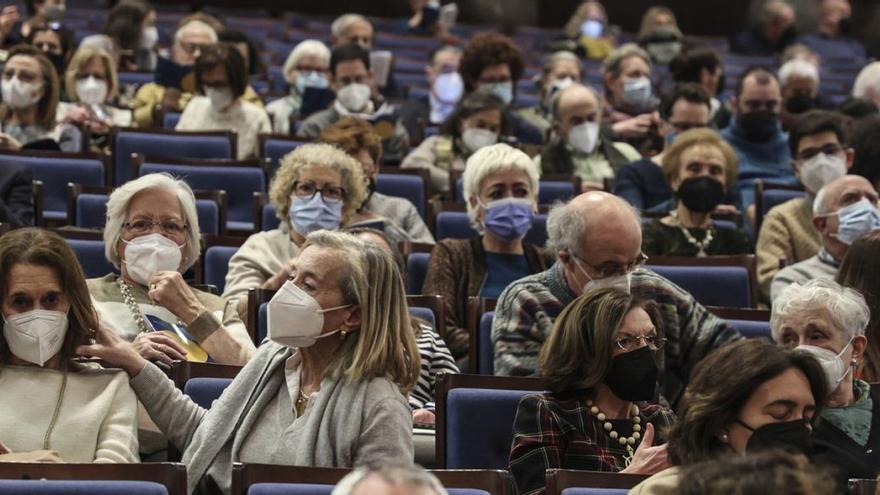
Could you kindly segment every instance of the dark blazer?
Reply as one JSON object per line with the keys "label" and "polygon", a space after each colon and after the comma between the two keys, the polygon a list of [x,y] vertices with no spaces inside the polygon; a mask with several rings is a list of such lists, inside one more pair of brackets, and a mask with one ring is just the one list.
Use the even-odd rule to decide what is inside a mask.
{"label": "dark blazer", "polygon": [[34,225],[34,208],[32,190],[32,174],[30,170],[18,165],[4,164],[0,169],[0,222],[29,226]]}
{"label": "dark blazer", "polygon": [[875,479],[880,471],[880,393],[876,387],[872,385],[870,395],[873,403],[870,430],[867,445],[863,447],[855,442],[845,433],[827,421],[820,421],[812,435],[812,442],[817,456],[813,460],[832,466],[838,470],[837,475],[838,482],[846,487],[846,480],[853,478],[867,479]]}

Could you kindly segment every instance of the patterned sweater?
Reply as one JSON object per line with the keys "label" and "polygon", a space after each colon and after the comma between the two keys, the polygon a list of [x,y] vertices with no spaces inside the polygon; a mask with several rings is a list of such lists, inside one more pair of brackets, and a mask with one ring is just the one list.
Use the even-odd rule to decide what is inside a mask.
{"label": "patterned sweater", "polygon": [[[494,347],[494,370],[496,375],[527,376],[536,374],[538,357],[542,345],[553,329],[555,319],[563,309],[577,297],[568,287],[564,279],[562,265],[557,263],[546,271],[523,278],[508,286],[500,296],[495,312],[492,331],[492,340]],[[663,321],[663,330],[668,341],[663,350],[662,365],[666,370],[661,379],[664,395],[670,404],[676,404],[694,366],[713,349],[742,338],[735,329],[709,312],[686,291],[651,271],[642,268],[632,274],[632,292],[659,305]]]}

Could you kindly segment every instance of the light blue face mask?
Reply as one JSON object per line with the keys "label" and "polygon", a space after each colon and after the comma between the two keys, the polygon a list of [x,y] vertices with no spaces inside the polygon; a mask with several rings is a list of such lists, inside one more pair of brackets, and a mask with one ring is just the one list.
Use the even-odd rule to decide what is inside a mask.
{"label": "light blue face mask", "polygon": [[648,106],[651,100],[652,94],[651,80],[647,77],[638,77],[624,80],[623,99],[626,104],[640,108],[644,108]]}
{"label": "light blue face mask", "polygon": [[504,105],[510,105],[513,100],[513,82],[497,82],[499,83],[494,83],[483,86],[488,93],[494,95],[503,101]]}
{"label": "light blue face mask", "polygon": [[329,82],[324,75],[317,71],[301,72],[297,78],[296,85],[297,89],[300,94],[303,94],[307,88],[325,89],[329,87]]}
{"label": "light blue face mask", "polygon": [[294,196],[289,212],[289,216],[293,227],[297,232],[304,236],[314,231],[321,230],[337,230],[340,226],[341,222],[342,200],[334,203],[328,203],[323,200],[322,194],[318,192],[310,198],[302,198]]}
{"label": "light blue face mask", "polygon": [[856,240],[866,234],[874,230],[880,229],[880,210],[866,198],[855,203],[840,209],[837,213],[839,220],[839,224],[836,237],[839,241],[847,245],[851,245]]}
{"label": "light blue face mask", "polygon": [[581,34],[588,38],[598,38],[602,36],[604,30],[604,26],[603,22],[595,19],[589,19],[582,23],[581,28]]}

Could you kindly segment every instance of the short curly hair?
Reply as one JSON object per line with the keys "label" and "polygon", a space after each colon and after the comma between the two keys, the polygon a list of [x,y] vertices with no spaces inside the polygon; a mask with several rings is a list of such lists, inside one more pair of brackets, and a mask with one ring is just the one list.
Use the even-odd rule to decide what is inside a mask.
{"label": "short curly hair", "polygon": [[269,198],[276,211],[276,215],[284,224],[290,225],[289,212],[294,184],[299,178],[304,168],[311,167],[327,168],[339,172],[341,177],[341,186],[345,192],[342,210],[342,226],[346,223],[367,198],[367,181],[361,164],[351,156],[333,145],[323,143],[303,144],[283,157],[279,168],[270,185]]}
{"label": "short curly hair", "polygon": [[379,163],[382,156],[381,138],[370,124],[364,120],[349,116],[346,116],[324,129],[319,136],[318,141],[334,145],[350,155],[354,156],[362,150],[367,150],[374,162]]}
{"label": "short curly hair", "polygon": [[522,77],[524,70],[524,61],[522,53],[518,47],[509,37],[493,32],[485,32],[473,36],[463,52],[459,70],[465,83],[466,90],[470,92],[475,89],[481,73],[487,67],[503,64],[508,64],[514,83]]}

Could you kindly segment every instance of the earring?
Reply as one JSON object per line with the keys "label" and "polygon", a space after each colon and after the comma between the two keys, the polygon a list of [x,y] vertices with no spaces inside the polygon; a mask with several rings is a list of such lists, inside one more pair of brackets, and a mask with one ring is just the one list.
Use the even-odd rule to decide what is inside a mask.
{"label": "earring", "polygon": [[726,431],[721,433],[721,441],[724,443],[728,443],[729,441],[729,436],[727,432]]}
{"label": "earring", "polygon": [[343,328],[340,332],[340,338],[341,340],[345,340],[347,335],[347,331],[344,329]]}

